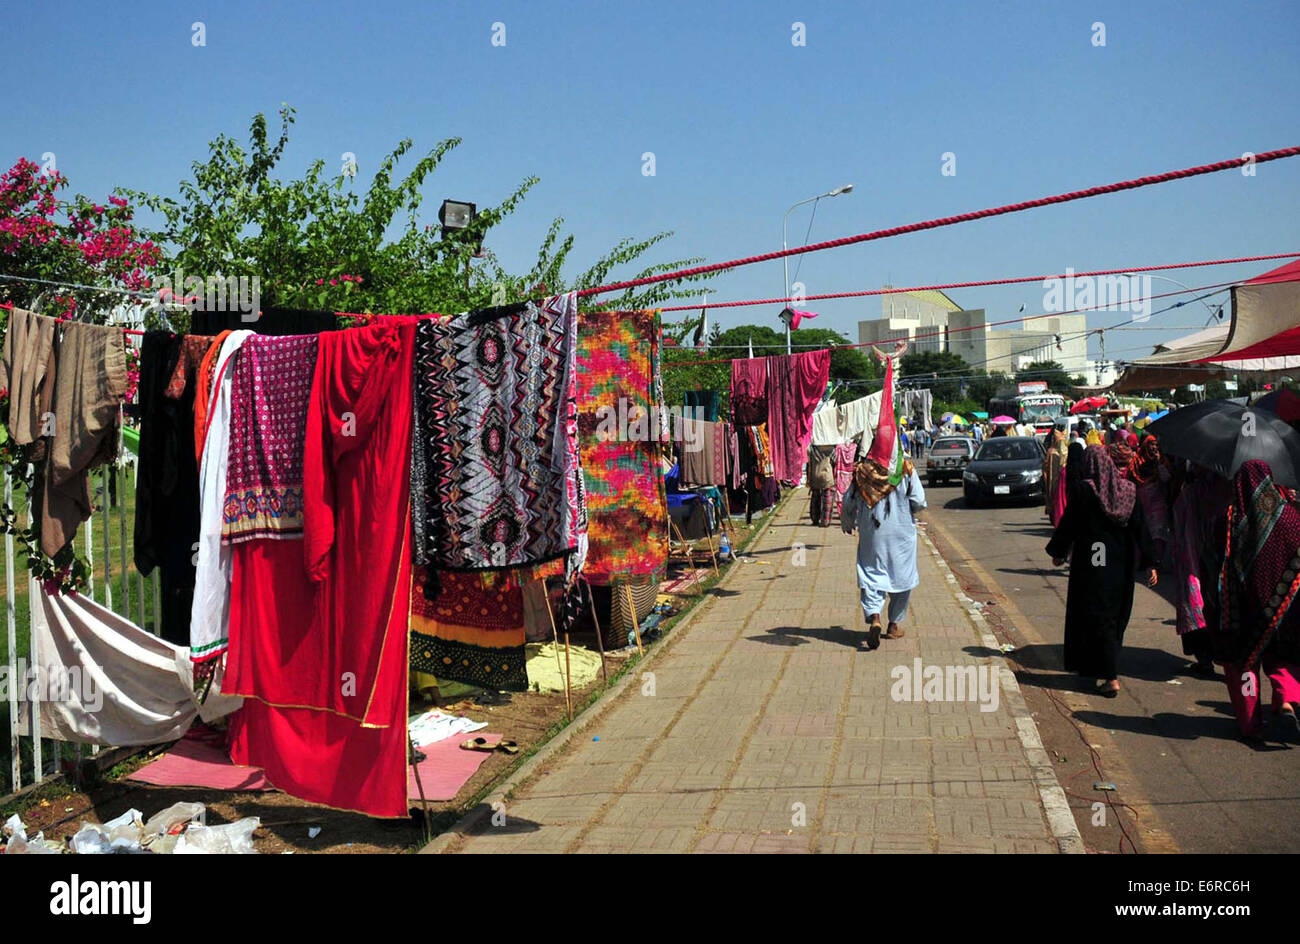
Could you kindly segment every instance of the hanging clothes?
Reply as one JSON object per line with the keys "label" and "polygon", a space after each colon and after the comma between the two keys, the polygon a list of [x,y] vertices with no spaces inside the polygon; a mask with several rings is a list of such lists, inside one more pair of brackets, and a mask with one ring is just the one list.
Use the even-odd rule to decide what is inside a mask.
{"label": "hanging clothes", "polygon": [[55,319],[43,316],[16,307],[10,312],[0,364],[0,388],[8,391],[9,400],[7,422],[10,437],[18,446],[30,445],[42,436],[42,414],[48,410],[47,385],[52,392],[54,365],[52,361],[56,324]]}
{"label": "hanging clothes", "polygon": [[740,426],[751,426],[768,422],[768,358],[752,358],[747,359],[734,359],[731,364],[730,402],[733,422]]}
{"label": "hanging clothes", "polygon": [[814,410],[826,392],[829,376],[831,353],[828,349],[768,358],[768,427],[775,477],[779,480],[797,484],[801,478],[808,448]]}
{"label": "hanging clothes", "polygon": [[199,713],[194,698],[187,650],[152,635],[112,611],[79,594],[49,594],[38,586],[32,600],[32,651],[37,671],[41,736],[79,743],[121,747],[154,744],[181,738]]}
{"label": "hanging clothes", "polygon": [[812,443],[816,445],[838,445],[862,440],[864,452],[870,445],[874,431],[879,422],[883,391],[880,391],[844,404],[827,404],[813,414]]}
{"label": "hanging clothes", "polygon": [[190,616],[190,651],[193,662],[204,663],[216,660],[226,652],[229,643],[230,597],[232,574],[232,551],[221,541],[230,453],[231,402],[235,355],[254,334],[248,330],[226,333],[212,362],[216,376],[209,405],[204,409],[205,420],[200,461],[198,548],[196,558],[192,610]]}
{"label": "hanging clothes", "polygon": [[933,426],[931,413],[933,400],[930,389],[910,389],[901,392],[900,398],[902,415],[907,418],[911,427],[924,431],[930,430]]}
{"label": "hanging clothes", "polygon": [[416,329],[415,397],[420,437],[412,446],[411,474],[417,544],[416,560],[443,570],[486,570],[538,563],[572,554],[579,546],[581,511],[579,502],[576,407],[571,409],[569,394],[574,386],[577,320],[576,293],[485,313],[466,313],[446,319],[420,319]]}
{"label": "hanging clothes", "polygon": [[193,554],[200,530],[199,468],[193,453],[196,349],[205,351],[212,338],[191,338],[160,331],[149,331],[142,337],[137,398],[141,420],[136,483],[136,503],[134,529],[134,562],[139,573],[148,577],[157,567],[159,574],[161,626],[157,629],[165,640],[181,646],[191,643],[190,625],[196,576]]}
{"label": "hanging clothes", "polygon": [[704,485],[713,484],[713,461],[714,457],[713,424],[683,417],[675,417],[677,428],[674,433],[680,465],[679,480],[682,485]]}
{"label": "hanging clothes", "polygon": [[[668,516],[663,470],[659,460],[663,429],[655,418],[663,415],[657,398],[660,327],[655,312],[586,312],[579,327],[576,363],[579,441],[588,520],[588,554],[583,574],[594,584],[607,585],[615,577],[649,576],[665,569],[668,552]],[[610,418],[626,417],[626,430],[610,429]]]}
{"label": "hanging clothes", "polygon": [[383,818],[406,816],[408,613],[411,573],[409,470],[414,336],[413,319],[387,319],[367,327],[320,335],[304,445],[304,528],[301,541],[257,539],[234,544],[230,636],[225,690],[249,697],[231,728],[231,756],[235,763],[262,767],[272,784],[299,798]]}
{"label": "hanging clothes", "polygon": [[835,477],[836,505],[835,514],[839,514],[842,506],[842,502],[848,490],[853,485],[854,462],[857,448],[854,442],[836,445],[834,463]]}
{"label": "hanging clothes", "polygon": [[448,572],[440,575],[440,589],[432,601],[425,592],[431,576],[426,568],[417,566],[411,588],[411,622],[410,663],[413,670],[436,676],[440,680],[453,681],[499,691],[527,691],[525,618],[523,589],[514,574]]}
{"label": "hanging clothes", "polygon": [[714,422],[718,420],[720,410],[721,392],[713,390],[691,390],[683,393],[684,414],[696,419]]}
{"label": "hanging clothes", "polygon": [[307,415],[317,357],[317,335],[285,337],[252,336],[240,348],[234,362],[231,395],[230,461],[227,474],[222,540],[233,543],[262,537],[284,539],[300,535],[303,528],[303,454]]}
{"label": "hanging clothes", "polygon": [[90,469],[117,460],[120,412],[127,385],[125,334],[118,328],[75,322],[63,326],[62,338],[56,341],[53,407],[55,430],[47,458],[41,500],[41,547],[48,556],[53,556],[73,539],[79,524],[90,517],[93,508],[89,485]]}

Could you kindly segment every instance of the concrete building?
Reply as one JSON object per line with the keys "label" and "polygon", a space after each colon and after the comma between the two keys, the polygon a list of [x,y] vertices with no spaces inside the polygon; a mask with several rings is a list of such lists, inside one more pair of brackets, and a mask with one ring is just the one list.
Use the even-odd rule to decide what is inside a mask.
{"label": "concrete building", "polygon": [[991,328],[984,309],[963,310],[941,291],[926,291],[881,295],[882,318],[859,322],[859,342],[880,344],[906,338],[910,342],[912,351],[948,351],[961,357],[973,367],[1010,374],[1034,361],[1058,361],[1070,375],[1085,374],[1091,382],[1095,372],[1087,358],[1086,319],[1085,314],[1066,314],[1023,321],[1020,328]]}

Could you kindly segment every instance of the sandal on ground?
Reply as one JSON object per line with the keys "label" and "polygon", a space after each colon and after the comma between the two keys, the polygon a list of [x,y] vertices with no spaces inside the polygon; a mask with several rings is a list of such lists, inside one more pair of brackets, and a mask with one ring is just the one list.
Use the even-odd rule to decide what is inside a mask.
{"label": "sandal on ground", "polygon": [[1095,690],[1098,695],[1109,698],[1117,698],[1120,690],[1117,680],[1102,680],[1098,682]]}
{"label": "sandal on ground", "polygon": [[519,753],[519,745],[514,740],[501,740],[496,746],[497,749],[507,754],[513,755]]}
{"label": "sandal on ground", "polygon": [[473,739],[467,740],[460,744],[461,748],[467,750],[491,752],[496,749],[495,746],[489,743],[486,738],[478,737]]}
{"label": "sandal on ground", "polygon": [[869,649],[874,650],[879,648],[881,635],[881,625],[877,617],[868,623],[868,637],[867,644]]}
{"label": "sandal on ground", "polygon": [[1278,713],[1281,718],[1287,723],[1289,732],[1296,735],[1300,735],[1300,717],[1298,717],[1294,706],[1290,703],[1284,703],[1280,708]]}
{"label": "sandal on ground", "polygon": [[884,638],[894,640],[903,638],[905,634],[902,628],[896,623],[890,623]]}

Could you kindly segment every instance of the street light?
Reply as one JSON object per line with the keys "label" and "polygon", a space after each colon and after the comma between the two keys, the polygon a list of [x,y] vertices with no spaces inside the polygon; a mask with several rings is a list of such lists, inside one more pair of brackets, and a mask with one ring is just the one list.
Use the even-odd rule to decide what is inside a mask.
{"label": "street light", "polygon": [[[798,206],[809,203],[815,203],[824,197],[832,197],[853,192],[853,184],[848,184],[833,189],[825,193],[799,201],[791,205],[783,217],[782,230],[782,242],[783,250],[787,250],[787,224],[789,214]],[[783,256],[783,264],[784,280],[782,297],[788,300],[790,295],[788,264],[788,256]],[[788,321],[786,325],[787,354],[791,354],[791,329]]]}

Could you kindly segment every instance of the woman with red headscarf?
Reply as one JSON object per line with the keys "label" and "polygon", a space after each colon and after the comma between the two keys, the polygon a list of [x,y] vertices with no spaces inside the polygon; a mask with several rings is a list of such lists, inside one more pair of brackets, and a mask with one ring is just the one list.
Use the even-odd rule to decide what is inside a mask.
{"label": "woman with red headscarf", "polygon": [[1096,445],[1085,449],[1078,463],[1071,457],[1066,466],[1070,492],[1064,513],[1046,550],[1058,567],[1071,560],[1066,608],[1064,659],[1065,669],[1096,679],[1096,692],[1112,698],[1119,693],[1118,670],[1119,657],[1132,606],[1135,574],[1140,564],[1148,573],[1148,586],[1156,585],[1157,575],[1143,527],[1134,484],[1121,475],[1105,449]]}

